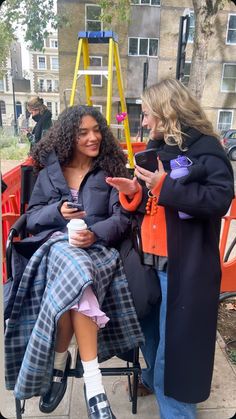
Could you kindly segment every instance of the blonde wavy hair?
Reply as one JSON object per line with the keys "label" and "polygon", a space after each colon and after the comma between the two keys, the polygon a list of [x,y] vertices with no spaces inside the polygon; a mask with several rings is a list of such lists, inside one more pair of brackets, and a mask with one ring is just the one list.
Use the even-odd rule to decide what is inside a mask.
{"label": "blonde wavy hair", "polygon": [[[184,126],[194,128],[204,134],[216,137],[219,137],[214,131],[212,124],[207,118],[205,113],[196,99],[191,94],[189,91],[182,83],[175,79],[164,79],[158,83],[147,88],[143,93],[141,97],[142,103],[146,105],[152,116],[157,119],[157,126],[156,127],[157,131],[164,133],[164,139],[167,144],[172,145],[178,145],[181,150],[184,146],[183,139],[183,133],[181,130]],[[160,127],[158,123],[161,122]]]}

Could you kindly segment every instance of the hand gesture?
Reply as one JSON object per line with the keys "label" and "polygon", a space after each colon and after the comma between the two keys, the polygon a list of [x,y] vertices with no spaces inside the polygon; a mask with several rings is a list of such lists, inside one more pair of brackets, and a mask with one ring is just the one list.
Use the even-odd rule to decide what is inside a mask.
{"label": "hand gesture", "polygon": [[107,177],[106,180],[107,183],[111,186],[117,189],[118,191],[123,193],[131,198],[132,198],[139,188],[139,185],[136,177],[135,176],[132,180],[130,179],[118,177],[115,178],[111,177]]}
{"label": "hand gesture", "polygon": [[63,203],[60,209],[60,211],[62,215],[66,220],[77,219],[81,219],[85,217],[86,216],[86,212],[84,211],[78,211],[77,209],[73,208],[68,208],[67,203],[67,201]]}
{"label": "hand gesture", "polygon": [[143,180],[149,190],[153,189],[159,182],[162,176],[165,172],[163,165],[160,159],[159,158],[157,159],[158,163],[158,170],[154,171],[156,172],[151,172],[137,165],[135,167],[135,174],[137,178]]}

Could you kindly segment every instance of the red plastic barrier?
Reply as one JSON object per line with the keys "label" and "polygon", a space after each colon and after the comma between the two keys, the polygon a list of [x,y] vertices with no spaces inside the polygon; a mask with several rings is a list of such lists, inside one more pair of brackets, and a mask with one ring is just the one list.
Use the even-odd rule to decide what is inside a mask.
{"label": "red plastic barrier", "polygon": [[[19,216],[20,212],[20,201],[21,179],[21,168],[22,164],[19,164],[8,172],[3,175],[3,179],[7,186],[7,188],[1,196],[2,204],[2,236],[3,258],[3,281],[6,280],[5,250],[7,237],[11,226]],[[28,165],[32,164],[32,161],[29,157],[22,165]]]}

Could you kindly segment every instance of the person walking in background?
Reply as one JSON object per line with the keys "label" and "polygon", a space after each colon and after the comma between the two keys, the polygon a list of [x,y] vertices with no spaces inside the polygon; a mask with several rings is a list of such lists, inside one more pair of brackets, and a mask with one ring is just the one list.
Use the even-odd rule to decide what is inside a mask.
{"label": "person walking in background", "polygon": [[36,123],[32,131],[27,130],[27,137],[31,143],[31,147],[39,141],[46,132],[52,125],[52,115],[51,113],[43,102],[43,99],[39,97],[33,97],[27,104],[27,109]]}
{"label": "person walking in background", "polygon": [[[219,252],[219,242],[221,218],[227,211],[234,196],[234,187],[232,167],[224,152],[210,123],[199,104],[184,85],[173,79],[167,79],[146,89],[142,96],[143,126],[150,129],[151,139],[147,147],[158,149],[157,170],[153,172],[136,165],[134,179],[116,178],[107,177],[107,183],[119,190],[121,204],[127,211],[145,211],[141,229],[144,263],[152,264],[156,269],[157,278],[160,282],[162,297],[161,305],[154,307],[151,314],[140,323],[145,337],[145,343],[142,350],[149,369],[143,371],[142,378],[143,384],[155,392],[160,411],[161,419],[196,419],[196,404],[209,398],[213,370],[218,306],[221,274]],[[188,172],[181,178],[174,178],[170,167],[179,155],[188,157]],[[139,180],[145,182],[145,187],[139,184]]]}

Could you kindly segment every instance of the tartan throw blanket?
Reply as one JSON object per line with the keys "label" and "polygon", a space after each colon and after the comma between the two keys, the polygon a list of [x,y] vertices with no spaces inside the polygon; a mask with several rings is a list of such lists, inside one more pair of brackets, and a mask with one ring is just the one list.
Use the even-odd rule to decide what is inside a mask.
{"label": "tartan throw blanket", "polygon": [[118,353],[124,352],[143,343],[143,337],[118,251],[113,248],[107,248],[101,245],[97,244],[86,250],[70,246],[66,235],[49,239],[34,254],[27,265],[18,288],[11,315],[6,325],[5,340],[6,387],[10,390],[14,390],[15,398],[24,399],[44,394],[49,388],[52,375],[56,329],[57,322],[61,315],[79,301],[84,289],[91,283],[102,309],[110,319],[105,328],[98,331],[98,356],[100,362],[108,359]]}

